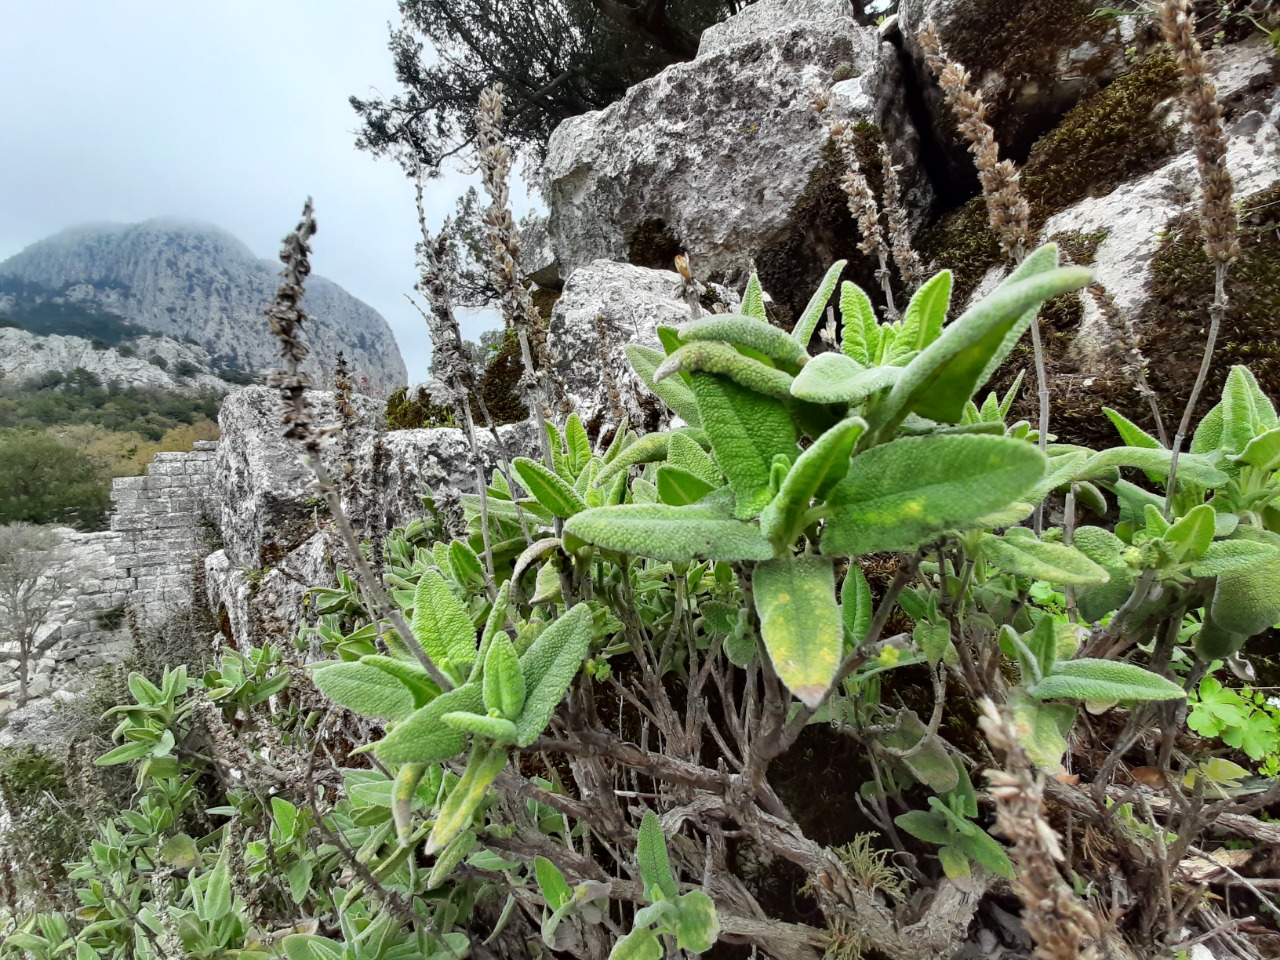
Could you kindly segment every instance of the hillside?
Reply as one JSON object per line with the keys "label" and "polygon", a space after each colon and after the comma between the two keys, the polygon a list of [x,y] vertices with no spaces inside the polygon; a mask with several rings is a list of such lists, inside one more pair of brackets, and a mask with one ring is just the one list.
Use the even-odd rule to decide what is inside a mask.
{"label": "hillside", "polygon": [[[0,316],[33,333],[79,336],[109,348],[139,335],[154,334],[201,347],[211,356],[210,369],[225,367],[246,372],[274,368],[277,350],[261,312],[273,297],[278,283],[278,263],[256,257],[240,240],[214,225],[155,218],[138,224],[101,224],[73,228],[34,243],[0,264]],[[329,280],[311,277],[305,306],[313,321],[308,332],[314,371],[328,370],[337,351],[342,350],[357,373],[365,375],[375,389],[386,392],[406,382],[406,371],[389,327],[379,313]]]}

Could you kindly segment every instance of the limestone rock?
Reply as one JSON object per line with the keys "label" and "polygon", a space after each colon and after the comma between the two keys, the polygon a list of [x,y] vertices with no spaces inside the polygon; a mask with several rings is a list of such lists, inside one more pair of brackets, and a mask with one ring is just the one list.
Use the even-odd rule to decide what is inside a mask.
{"label": "limestone rock", "polygon": [[1083,97],[1107,85],[1126,68],[1126,49],[1137,40],[1139,19],[1132,17],[1109,18],[1092,16],[1096,5],[1086,0],[901,0],[898,11],[898,41],[909,55],[918,87],[922,89],[932,129],[928,132],[943,153],[950,178],[975,183],[972,163],[955,131],[955,123],[924,60],[917,36],[925,21],[933,20],[946,53],[965,67],[988,105],[987,119],[993,126],[1004,157],[1024,158],[1035,140]]}
{"label": "limestone rock", "polygon": [[[661,406],[634,374],[622,348],[631,342],[659,349],[657,326],[676,326],[690,320],[690,308],[681,297],[681,279],[677,273],[600,260],[572,272],[552,313],[548,344],[556,363],[556,369],[574,408],[593,435],[605,424],[616,421],[610,409],[607,380],[602,372],[601,333],[608,338],[609,371],[618,389],[621,407],[627,421],[637,427],[658,418]],[[736,307],[736,297],[719,287],[718,295]]]}
{"label": "limestone rock", "polygon": [[[827,122],[809,107],[813,93],[843,82],[853,88],[832,100],[829,113],[886,124],[897,116],[885,107],[897,94],[892,83],[896,58],[882,51],[875,28],[858,26],[846,4],[832,0],[760,0],[730,20],[706,30],[696,59],[670,66],[604,110],[565,120],[551,136],[545,166],[550,234],[564,277],[598,259],[623,260],[649,267],[668,267],[675,252],[688,252],[696,276],[736,284],[745,279],[753,259],[773,296],[802,305],[831,260],[850,254],[856,238],[836,238],[821,220],[814,190],[841,173],[830,169]],[[909,130],[883,130],[901,164],[915,154]],[[771,274],[797,269],[804,275],[785,284]],[[848,221],[842,196],[836,190],[836,214]]]}
{"label": "limestone rock", "polygon": [[[96,349],[91,341],[79,337],[54,335],[42,336],[18,328],[0,327],[0,381],[22,382],[54,371],[68,374],[79,368],[92,373],[104,384],[115,384],[183,393],[211,392],[225,395],[233,386],[211,373],[211,356],[204,349],[166,337],[143,336],[130,341],[125,353],[115,348]],[[184,363],[196,368],[196,372],[181,377],[177,372]]]}
{"label": "limestone rock", "polygon": [[[315,533],[315,512],[320,508],[313,476],[303,461],[300,444],[284,439],[279,395],[265,387],[250,387],[232,394],[223,405],[219,419],[222,437],[218,449],[216,485],[222,494],[219,523],[229,561],[257,571],[272,566]],[[308,391],[317,430],[336,428],[333,393],[323,391]],[[357,430],[363,435],[381,424],[382,406],[368,398],[356,396]],[[324,466],[336,477],[341,472],[341,456],[336,442],[324,444]]]}
{"label": "limestone rock", "polygon": [[[0,308],[51,304],[96,315],[111,315],[138,328],[139,334],[155,333],[175,339],[189,337],[220,360],[244,371],[271,369],[278,365],[278,349],[263,315],[278,289],[279,263],[258,258],[236,238],[215,226],[168,220],[153,220],[131,225],[108,224],[74,228],[33,244],[0,264]],[[313,352],[306,368],[328,376],[338,350],[344,351],[354,373],[367,375],[375,388],[386,392],[406,383],[406,371],[390,328],[381,315],[332,282],[312,274],[303,306],[310,317],[306,338]]]}
{"label": "limestone rock", "polygon": [[525,278],[545,290],[559,290],[562,284],[559,262],[548,231],[548,224],[546,216],[533,216],[521,221],[519,234],[520,250],[520,267]]}

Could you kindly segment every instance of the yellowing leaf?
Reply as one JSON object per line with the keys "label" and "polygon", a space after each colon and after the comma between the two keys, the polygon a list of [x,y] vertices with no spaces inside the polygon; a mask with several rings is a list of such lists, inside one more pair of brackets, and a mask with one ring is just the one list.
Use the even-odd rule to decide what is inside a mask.
{"label": "yellowing leaf", "polygon": [[1030,443],[1002,437],[974,435],[947,435],[900,439],[873,448],[855,457],[847,476],[832,491],[827,501],[831,511],[822,540],[823,554],[858,556],[878,551],[911,549],[927,538],[1007,506],[1018,499],[1042,477],[1047,461]]}
{"label": "yellowing leaf", "polygon": [[824,699],[838,669],[843,649],[843,627],[836,599],[832,561],[812,556],[767,561],[756,566],[753,582],[755,604],[761,620],[761,636],[779,677],[792,693],[808,707],[816,709]]}

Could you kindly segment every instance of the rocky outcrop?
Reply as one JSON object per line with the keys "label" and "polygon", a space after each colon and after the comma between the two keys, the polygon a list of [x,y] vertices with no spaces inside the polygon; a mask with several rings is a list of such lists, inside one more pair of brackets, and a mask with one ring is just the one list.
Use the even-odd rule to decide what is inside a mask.
{"label": "rocky outcrop", "polygon": [[[802,306],[830,262],[849,254],[856,239],[836,181],[841,173],[829,148],[827,119],[834,115],[873,123],[889,141],[900,164],[916,155],[914,137],[901,115],[896,51],[881,45],[875,28],[858,26],[843,0],[760,0],[729,21],[706,30],[697,59],[672,66],[635,87],[611,107],[564,121],[550,138],[545,166],[550,233],[563,278],[601,258],[669,269],[674,253],[688,252],[695,275],[729,283],[743,281],[754,261],[770,292],[782,303]],[[832,90],[827,116],[819,116],[809,106],[814,92]],[[922,184],[913,180],[907,187],[918,194]]]}
{"label": "rocky outcrop", "polygon": [[211,356],[204,349],[164,337],[142,336],[130,341],[125,348],[97,347],[89,340],[72,336],[40,336],[21,329],[0,327],[0,381],[21,382],[53,372],[67,374],[82,368],[97,377],[102,383],[182,393],[209,392],[223,394],[234,388],[211,371]]}
{"label": "rocky outcrop", "polygon": [[[677,273],[600,260],[573,272],[554,307],[547,340],[556,364],[556,373],[580,418],[594,436],[617,419],[609,395],[611,386],[618,390],[617,402],[624,419],[636,427],[657,421],[662,407],[635,375],[621,348],[632,342],[658,349],[657,326],[676,326],[690,320],[690,307],[681,297],[681,279]],[[728,306],[736,305],[736,298],[720,287],[712,293],[723,298]]]}
{"label": "rocky outcrop", "polygon": [[900,0],[896,26],[911,63],[915,88],[923,92],[930,129],[926,132],[938,153],[939,168],[962,183],[974,182],[974,171],[943,98],[925,63],[917,35],[926,21],[933,21],[946,53],[965,67],[988,105],[987,116],[1007,157],[1025,158],[1035,140],[1050,130],[1068,110],[1086,96],[1108,85],[1128,68],[1127,53],[1139,37],[1141,18],[1095,16],[1097,4],[1086,0]]}
{"label": "rocky outcrop", "polygon": [[[215,483],[221,494],[218,523],[224,539],[226,554],[232,563],[255,572],[275,565],[315,533],[316,516],[323,502],[314,487],[315,482],[298,443],[285,440],[279,394],[266,387],[249,387],[228,397],[219,415],[221,438],[218,448]],[[338,423],[332,392],[312,391],[309,395],[315,430],[337,433]],[[352,397],[355,413],[354,436],[363,437],[381,426],[382,406],[366,397]],[[332,476],[341,477],[343,458],[339,443],[326,443],[323,463]]]}
{"label": "rocky outcrop", "polygon": [[[152,220],[132,225],[99,225],[74,228],[31,245],[0,264],[0,309],[23,304],[55,304],[115,315],[144,332],[191,340],[237,369],[248,371],[271,369],[277,365],[278,349],[262,314],[278,288],[279,263],[258,258],[239,240],[217,227],[169,220]],[[389,326],[377,312],[327,279],[313,275],[308,280],[304,306],[310,317],[306,338],[313,351],[307,368],[328,376],[338,351],[344,352],[354,372],[368,377],[376,389],[388,392],[407,381],[405,368]]]}

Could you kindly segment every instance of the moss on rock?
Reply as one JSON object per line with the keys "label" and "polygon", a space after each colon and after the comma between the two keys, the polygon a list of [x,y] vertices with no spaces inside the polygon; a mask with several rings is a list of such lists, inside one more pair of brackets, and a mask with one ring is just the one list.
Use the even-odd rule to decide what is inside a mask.
{"label": "moss on rock", "polygon": [[[841,278],[856,283],[877,300],[880,287],[875,279],[876,263],[856,248],[862,234],[848,208],[847,196],[840,185],[847,169],[837,145],[830,139],[823,149],[821,161],[812,172],[805,189],[793,208],[790,219],[792,226],[782,238],[758,254],[756,264],[762,285],[773,300],[773,321],[789,330],[828,268],[838,258],[850,261]],[[855,126],[855,152],[870,186],[878,197],[882,194],[879,147],[883,140],[880,130],[871,122],[863,121]]]}
{"label": "moss on rock", "polygon": [[1171,57],[1161,54],[1149,57],[1125,75],[1072,109],[1054,129],[1035,142],[1023,172],[1024,189],[1031,205],[1033,223],[1041,224],[1054,214],[1087,197],[1107,194],[1125,181],[1157,169],[1172,156],[1176,145],[1177,125],[1169,120],[1170,104],[1164,103],[1176,92],[1180,76]]}
{"label": "moss on rock", "polygon": [[683,251],[681,242],[662,218],[649,218],[640,222],[632,233],[628,241],[628,262],[634,265],[653,269],[672,270],[674,258]]}
{"label": "moss on rock", "polygon": [[[1240,224],[1241,257],[1228,268],[1226,287],[1228,303],[1209,378],[1197,415],[1202,415],[1216,399],[1231,364],[1248,365],[1269,397],[1280,398],[1280,183],[1241,201]],[[1150,367],[1149,380],[1160,398],[1167,424],[1181,414],[1200,363],[1213,291],[1213,268],[1204,253],[1196,214],[1187,212],[1171,224],[1153,261],[1148,288],[1149,302],[1139,326]]]}

